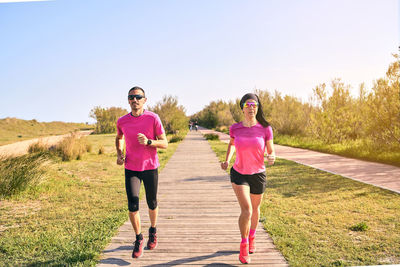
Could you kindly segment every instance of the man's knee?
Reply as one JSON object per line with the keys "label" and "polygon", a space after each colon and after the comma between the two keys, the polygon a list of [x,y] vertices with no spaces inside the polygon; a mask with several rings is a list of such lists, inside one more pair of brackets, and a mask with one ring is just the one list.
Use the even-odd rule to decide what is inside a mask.
{"label": "man's knee", "polygon": [[139,197],[133,197],[129,200],[128,201],[128,208],[130,212],[137,212],[139,209]]}
{"label": "man's knee", "polygon": [[153,210],[157,208],[157,200],[155,199],[153,200],[147,201],[148,207],[149,209]]}

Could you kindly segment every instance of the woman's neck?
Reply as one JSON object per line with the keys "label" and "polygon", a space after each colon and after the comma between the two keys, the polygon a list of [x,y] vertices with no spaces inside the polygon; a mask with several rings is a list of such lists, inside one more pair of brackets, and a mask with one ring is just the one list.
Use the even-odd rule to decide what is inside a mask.
{"label": "woman's neck", "polygon": [[257,121],[255,117],[247,118],[245,117],[243,121],[243,125],[246,127],[251,127],[257,124]]}

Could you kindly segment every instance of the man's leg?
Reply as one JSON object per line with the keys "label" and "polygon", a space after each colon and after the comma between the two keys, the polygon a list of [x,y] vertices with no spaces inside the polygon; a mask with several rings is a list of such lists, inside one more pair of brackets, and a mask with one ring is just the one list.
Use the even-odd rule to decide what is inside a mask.
{"label": "man's leg", "polygon": [[134,246],[132,254],[132,258],[138,258],[142,256],[143,252],[143,236],[141,233],[141,226],[139,210],[139,195],[140,191],[141,181],[139,177],[139,173],[125,169],[125,183],[128,200],[129,217],[134,230],[136,235],[136,241],[134,242]]}
{"label": "man's leg", "polygon": [[145,171],[146,173],[143,178],[143,181],[146,193],[146,200],[148,205],[149,211],[149,215],[151,223],[151,226],[149,230],[149,239],[147,245],[148,249],[152,249],[156,248],[157,244],[157,238],[156,229],[158,214],[157,192],[158,190],[158,169],[153,170]]}

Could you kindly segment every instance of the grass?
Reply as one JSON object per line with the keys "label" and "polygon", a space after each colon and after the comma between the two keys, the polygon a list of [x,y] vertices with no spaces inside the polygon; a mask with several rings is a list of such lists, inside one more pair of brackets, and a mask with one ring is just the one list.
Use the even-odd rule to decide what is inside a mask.
{"label": "grass", "polygon": [[0,119],[0,146],[12,143],[19,141],[41,137],[52,135],[57,135],[66,134],[78,130],[82,130],[93,129],[93,126],[82,123],[49,122],[39,122],[35,120],[24,120],[13,118],[6,118],[4,119]]}
{"label": "grass", "polygon": [[[278,159],[273,167],[267,166],[267,189],[261,207],[261,221],[277,247],[288,261],[291,266],[345,266],[391,264],[400,263],[400,195],[396,193],[325,172],[282,159]],[[219,141],[209,141],[213,149],[222,161],[225,157],[227,144]]]}
{"label": "grass", "polygon": [[[92,152],[84,154],[80,160],[64,161],[60,160],[47,165],[46,179],[35,187],[29,187],[23,194],[19,194],[0,202],[0,266],[41,266],[46,265],[65,266],[69,265],[80,266],[93,266],[98,262],[100,253],[118,229],[127,219],[127,209],[123,166],[116,165],[115,141],[115,134],[110,135],[92,135],[87,137],[92,147]],[[162,169],[166,162],[177,148],[178,142],[170,145],[166,151],[160,150],[159,157]],[[103,154],[97,153],[102,148]]]}
{"label": "grass", "polygon": [[380,147],[375,145],[369,140],[361,140],[349,141],[338,144],[328,144],[316,139],[304,137],[283,135],[277,135],[273,138],[276,144],[285,145],[313,150],[333,154],[370,161],[388,164],[400,167],[400,148],[385,148],[381,146]]}
{"label": "grass", "polygon": [[48,162],[49,157],[48,153],[44,152],[37,152],[39,153],[25,155],[13,158],[0,158],[0,200],[22,192],[27,188],[40,182],[44,176],[45,172],[45,163]]}

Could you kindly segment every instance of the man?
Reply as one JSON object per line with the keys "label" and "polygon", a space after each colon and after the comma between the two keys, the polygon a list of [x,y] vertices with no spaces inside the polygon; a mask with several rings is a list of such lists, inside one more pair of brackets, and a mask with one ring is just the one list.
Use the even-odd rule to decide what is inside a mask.
{"label": "man", "polygon": [[[150,111],[144,110],[144,105],[147,101],[144,90],[139,87],[132,87],[128,93],[128,101],[131,108],[131,112],[118,119],[117,124],[116,148],[117,152],[117,164],[121,165],[125,162],[125,184],[128,201],[129,217],[134,230],[136,234],[136,238],[132,255],[133,258],[138,258],[142,256],[144,243],[143,236],[141,232],[141,225],[139,211],[139,194],[141,183],[143,180],[146,194],[146,199],[149,210],[149,215],[151,224],[147,246],[148,249],[154,249],[157,245],[156,225],[158,213],[157,200],[158,176],[158,170],[159,164],[157,154],[157,148],[167,149],[168,144],[164,129],[158,115]],[[124,158],[123,150],[120,142],[125,136],[126,150],[126,157]]]}

